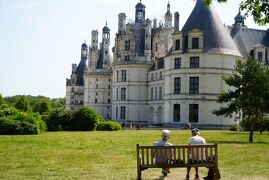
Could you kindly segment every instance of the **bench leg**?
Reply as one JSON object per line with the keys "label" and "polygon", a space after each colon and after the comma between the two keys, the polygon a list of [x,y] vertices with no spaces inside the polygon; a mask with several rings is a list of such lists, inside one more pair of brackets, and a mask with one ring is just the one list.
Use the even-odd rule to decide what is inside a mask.
{"label": "bench leg", "polygon": [[142,176],[141,178],[142,175],[140,167],[138,168],[137,169],[137,178],[138,180],[142,180]]}

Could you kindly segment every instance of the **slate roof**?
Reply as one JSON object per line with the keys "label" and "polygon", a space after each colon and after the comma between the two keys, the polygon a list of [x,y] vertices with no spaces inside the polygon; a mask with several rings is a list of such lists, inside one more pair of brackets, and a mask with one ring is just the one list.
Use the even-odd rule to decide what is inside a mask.
{"label": "slate roof", "polygon": [[146,6],[145,5],[141,3],[141,1],[138,3],[137,4],[135,7],[136,8],[146,8]]}
{"label": "slate roof", "polygon": [[203,6],[203,0],[197,0],[196,4],[191,14],[182,29],[182,32],[185,33],[190,31],[195,28],[200,30],[204,32],[204,47],[203,52],[206,53],[217,53],[228,54],[232,55],[241,56],[241,54],[232,38],[231,38],[229,30],[222,22],[215,10],[212,6],[208,7]]}
{"label": "slate roof", "polygon": [[76,71],[77,77],[77,85],[82,86],[84,86],[84,79],[83,77],[85,69],[86,71],[87,63],[86,65],[87,58],[82,58],[78,66]]}
{"label": "slate roof", "polygon": [[269,31],[267,30],[262,30],[247,28],[245,27],[229,26],[230,34],[236,43],[242,55],[246,58],[250,56],[250,52],[253,48],[254,47],[260,44],[266,47],[269,47]]}

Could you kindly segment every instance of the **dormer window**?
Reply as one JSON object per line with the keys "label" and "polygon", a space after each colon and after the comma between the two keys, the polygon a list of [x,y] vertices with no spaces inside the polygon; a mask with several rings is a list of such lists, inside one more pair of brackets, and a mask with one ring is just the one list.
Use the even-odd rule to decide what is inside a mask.
{"label": "dormer window", "polygon": [[199,47],[199,38],[192,38],[192,49],[198,49]]}

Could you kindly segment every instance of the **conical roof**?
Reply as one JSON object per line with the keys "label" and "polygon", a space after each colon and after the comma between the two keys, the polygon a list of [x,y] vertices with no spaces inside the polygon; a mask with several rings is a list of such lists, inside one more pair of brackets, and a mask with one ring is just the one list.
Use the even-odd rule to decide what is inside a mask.
{"label": "conical roof", "polygon": [[228,54],[238,56],[242,56],[237,47],[234,41],[231,37],[228,29],[222,22],[214,8],[212,6],[208,7],[204,7],[203,0],[197,0],[196,4],[191,14],[182,29],[182,32],[188,32],[192,30],[193,29],[198,29],[204,32],[204,47],[203,52],[208,53]]}

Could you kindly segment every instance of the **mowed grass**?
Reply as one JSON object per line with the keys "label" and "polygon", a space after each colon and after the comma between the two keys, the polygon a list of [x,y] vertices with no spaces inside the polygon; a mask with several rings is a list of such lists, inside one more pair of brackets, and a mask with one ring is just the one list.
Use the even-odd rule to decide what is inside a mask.
{"label": "mowed grass", "polygon": [[[48,132],[40,135],[14,136],[0,136],[0,179],[64,179],[116,179],[114,180],[136,179],[136,144],[150,145],[154,142],[160,139],[161,130],[125,130],[116,132]],[[248,143],[248,133],[242,132],[216,131],[205,131],[201,130],[201,135],[205,137],[208,143],[219,142],[219,166],[222,179],[251,179],[255,180],[262,179],[269,179],[269,133],[260,134],[255,132],[254,139],[255,143]],[[190,135],[190,130],[171,130],[171,135],[170,142],[174,144],[186,144]],[[163,179],[160,169],[150,169],[142,172],[143,179]],[[174,168],[166,179],[185,179],[186,169],[182,169]],[[206,168],[199,169],[201,177],[205,176],[207,172]],[[194,169],[190,177],[194,178]]]}

